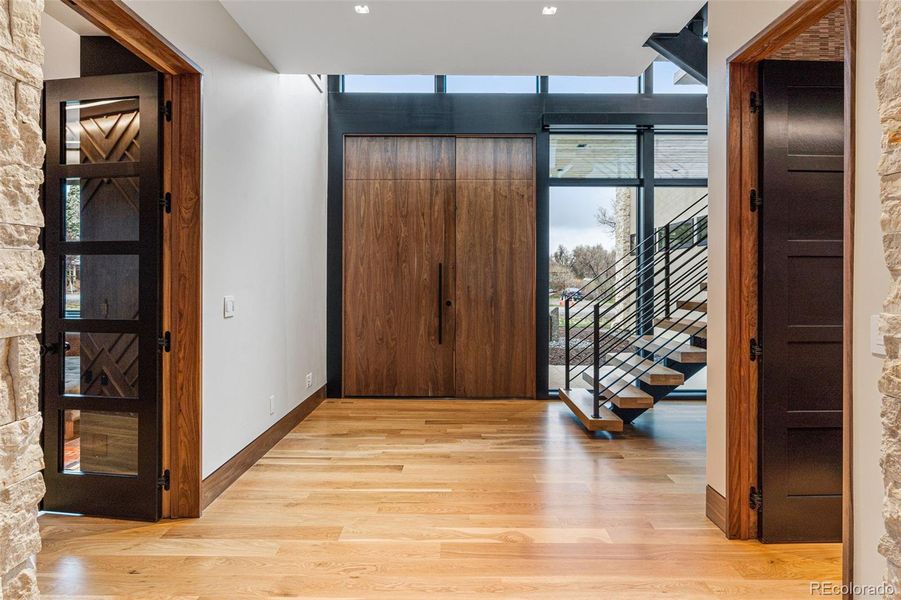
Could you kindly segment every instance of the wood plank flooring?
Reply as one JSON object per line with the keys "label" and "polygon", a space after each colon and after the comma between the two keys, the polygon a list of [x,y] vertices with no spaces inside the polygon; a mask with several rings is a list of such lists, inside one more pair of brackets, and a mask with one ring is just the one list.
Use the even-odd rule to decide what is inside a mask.
{"label": "wood plank flooring", "polygon": [[512,598],[675,599],[740,598],[773,600],[809,597],[809,581],[839,580],[841,545],[774,545],[729,541],[705,517],[704,403],[663,402],[621,434],[585,434],[563,403],[538,401],[328,400],[205,510],[203,518],[146,524],[47,514],[40,518],[45,547],[39,558],[39,584],[46,598],[170,598],[216,600],[235,598]]}

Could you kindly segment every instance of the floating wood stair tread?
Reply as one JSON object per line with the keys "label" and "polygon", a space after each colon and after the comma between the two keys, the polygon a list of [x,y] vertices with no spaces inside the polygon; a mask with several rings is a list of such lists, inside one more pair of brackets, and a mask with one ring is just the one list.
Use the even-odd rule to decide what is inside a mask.
{"label": "floating wood stair tread", "polygon": [[693,346],[683,342],[650,336],[644,336],[639,343],[640,348],[650,351],[657,355],[666,355],[667,358],[680,363],[689,364],[699,364],[706,363],[706,349]]}
{"label": "floating wood stair tread", "polygon": [[[600,388],[610,402],[620,408],[629,408],[633,409],[652,408],[654,404],[654,397],[630,383],[635,380],[634,376],[630,378],[620,370],[614,370],[600,378]],[[592,373],[585,372],[582,379],[593,387]]]}
{"label": "floating wood stair tread", "polygon": [[700,312],[707,312],[707,304],[706,300],[702,301],[688,300],[681,300],[676,303],[675,308],[681,310],[693,311]]}
{"label": "floating wood stair tread", "polygon": [[623,432],[623,421],[609,409],[602,405],[599,412],[599,418],[594,418],[594,399],[591,391],[583,388],[574,388],[569,390],[561,389],[559,395],[569,407],[585,428],[590,431],[600,431]]}
{"label": "floating wood stair tread", "polygon": [[694,336],[706,339],[706,321],[697,321],[693,318],[677,319],[655,319],[655,326],[658,327],[671,330],[673,334],[682,334]]}
{"label": "floating wood stair tread", "polygon": [[639,380],[650,385],[668,386],[672,385],[676,386],[684,384],[684,378],[683,374],[651,360],[642,358],[632,353],[607,354],[607,364],[616,366],[625,372],[627,378],[633,378],[637,376]]}

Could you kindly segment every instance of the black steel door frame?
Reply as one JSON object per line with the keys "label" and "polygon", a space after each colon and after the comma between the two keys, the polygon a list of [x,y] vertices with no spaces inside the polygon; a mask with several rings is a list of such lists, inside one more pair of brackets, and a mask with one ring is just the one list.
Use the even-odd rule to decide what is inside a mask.
{"label": "black steel door frame", "polygon": [[[327,288],[327,392],[330,397],[341,397],[342,332],[343,188],[343,140],[346,135],[534,135],[536,140],[536,298],[543,298],[548,288],[548,238],[550,185],[549,162],[550,131],[605,129],[615,128],[682,127],[707,128],[706,94],[550,94],[547,90],[547,79],[540,76],[538,94],[342,93],[341,76],[329,74],[328,123]],[[548,398],[548,344],[547,315],[536,309],[536,396]],[[697,180],[665,180],[668,185],[701,185]],[[653,163],[644,164],[653,174]],[[648,150],[653,161],[653,146]]]}

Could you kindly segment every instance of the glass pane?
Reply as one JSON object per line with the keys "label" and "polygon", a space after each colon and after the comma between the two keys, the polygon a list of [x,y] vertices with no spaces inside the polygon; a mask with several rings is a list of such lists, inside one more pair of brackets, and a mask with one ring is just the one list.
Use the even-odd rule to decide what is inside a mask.
{"label": "glass pane", "polygon": [[658,94],[707,94],[707,86],[701,84],[670,61],[664,60],[658,60],[653,63],[653,93]]}
{"label": "glass pane", "polygon": [[708,175],[708,142],[706,134],[663,134],[659,133],[654,136],[655,156],[655,178],[693,178],[706,179]]}
{"label": "glass pane", "polygon": [[[706,280],[707,267],[705,263],[707,238],[707,199],[702,197],[707,193],[707,188],[670,187],[656,186],[655,191],[654,222],[659,231],[667,222],[672,222],[670,236],[672,282],[670,288],[672,300],[705,301],[708,293],[700,289],[699,283]],[[678,390],[704,391],[706,387],[706,367],[686,381]],[[689,321],[703,320],[700,314],[695,312],[684,313],[680,311],[676,316],[685,316]],[[658,298],[663,297],[665,287],[662,281],[656,281],[655,291]],[[680,336],[684,341],[688,341],[688,336]]]}
{"label": "glass pane", "polygon": [[452,93],[537,93],[537,77],[533,76],[457,76],[447,75],[446,80],[446,92]]}
{"label": "glass pane", "polygon": [[119,397],[134,398],[138,396],[138,338],[137,334],[108,333],[67,332],[65,338],[63,393],[68,394]]}
{"label": "glass pane", "polygon": [[655,186],[654,217],[655,227],[659,228],[672,221],[679,222],[700,217],[707,215],[707,199],[699,200],[707,194],[707,188],[685,187],[673,187]]}
{"label": "glass pane", "polygon": [[431,75],[344,75],[344,92],[354,93],[358,92],[379,93],[433,93],[435,89],[435,78]]}
{"label": "glass pane", "polygon": [[65,147],[63,151],[63,164],[81,164],[128,162],[140,160],[139,132],[140,126],[138,98],[81,101],[67,101],[63,105],[65,116]]}
{"label": "glass pane", "polygon": [[65,293],[63,317],[73,319],[121,319],[132,320],[139,318],[139,288],[138,284],[139,272],[139,257],[135,255],[65,255],[64,260]]}
{"label": "glass pane", "polygon": [[638,93],[639,79],[635,77],[624,77],[612,76],[600,77],[578,76],[549,76],[548,81],[548,92],[553,93],[633,94]]}
{"label": "glass pane", "polygon": [[550,177],[555,178],[638,178],[637,143],[637,136],[633,134],[604,134],[602,135],[552,135],[550,139]]}
{"label": "glass pane", "polygon": [[565,386],[565,337],[564,302],[566,297],[570,297],[572,320],[571,325],[573,356],[577,357],[572,364],[574,375],[590,363],[590,354],[586,350],[590,341],[590,332],[580,330],[591,322],[591,310],[581,310],[604,293],[612,295],[614,283],[629,274],[628,268],[618,273],[615,280],[599,281],[599,290],[594,283],[581,291],[584,286],[616,261],[630,253],[637,189],[629,187],[550,187],[550,239],[548,309],[549,345],[549,389],[559,389]]}
{"label": "glass pane", "polygon": [[117,178],[67,179],[63,182],[64,214],[64,239],[68,241],[130,241],[139,239],[139,177],[118,177]]}
{"label": "glass pane", "polygon": [[63,419],[64,445],[64,456],[63,471],[71,473],[85,473],[108,474],[137,476],[138,472],[138,414],[133,412],[116,412],[77,410],[65,410]]}

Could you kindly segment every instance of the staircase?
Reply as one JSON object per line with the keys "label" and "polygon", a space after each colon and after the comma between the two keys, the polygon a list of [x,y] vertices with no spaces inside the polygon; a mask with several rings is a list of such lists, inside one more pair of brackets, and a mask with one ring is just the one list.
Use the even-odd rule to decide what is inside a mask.
{"label": "staircase", "polygon": [[697,200],[647,238],[636,244],[634,253],[620,259],[565,300],[564,308],[566,385],[560,391],[560,396],[587,430],[618,432],[706,366],[707,259],[706,220],[707,195]]}

